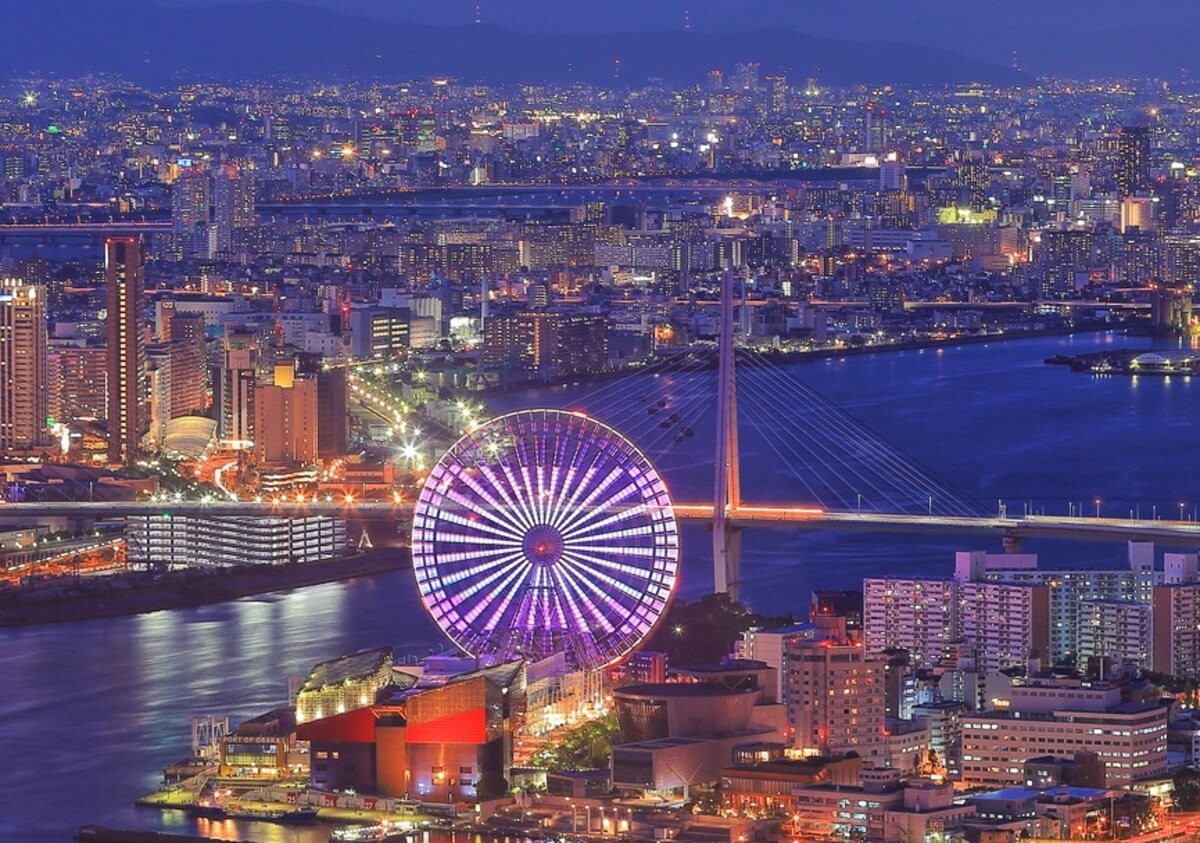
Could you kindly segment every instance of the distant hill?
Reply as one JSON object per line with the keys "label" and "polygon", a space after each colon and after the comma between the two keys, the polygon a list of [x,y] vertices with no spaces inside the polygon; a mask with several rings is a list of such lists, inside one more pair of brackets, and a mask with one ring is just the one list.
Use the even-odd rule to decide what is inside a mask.
{"label": "distant hill", "polygon": [[12,74],[114,72],[145,83],[199,77],[242,79],[272,76],[372,79],[398,79],[437,75],[496,82],[524,81],[610,83],[616,78],[633,83],[656,76],[672,82],[698,83],[711,67],[731,70],[736,62],[759,61],[764,73],[783,71],[796,81],[811,75],[826,83],[886,82],[895,83],[1011,82],[1021,78],[1013,70],[933,47],[879,41],[866,43],[832,40],[780,29],[727,33],[683,32],[577,35],[533,35],[491,26],[440,27],[373,20],[288,2],[170,8],[145,0],[5,0],[0,11],[0,68]]}

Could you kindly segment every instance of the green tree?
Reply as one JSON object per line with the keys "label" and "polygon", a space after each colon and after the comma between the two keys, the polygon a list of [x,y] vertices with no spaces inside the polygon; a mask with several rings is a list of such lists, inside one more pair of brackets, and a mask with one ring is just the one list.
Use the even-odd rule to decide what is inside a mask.
{"label": "green tree", "polygon": [[619,726],[615,712],[564,732],[552,742],[540,748],[531,761],[537,766],[553,770],[577,770],[602,768],[608,766],[612,746],[620,740]]}
{"label": "green tree", "polygon": [[1200,807],[1200,770],[1189,767],[1178,770],[1173,776],[1174,792],[1174,799],[1176,806],[1185,811],[1195,810]]}
{"label": "green tree", "polygon": [[500,798],[506,795],[508,791],[508,782],[502,775],[494,771],[482,771],[476,784],[476,793],[480,801],[486,801]]}
{"label": "green tree", "polygon": [[769,617],[753,612],[724,593],[708,594],[692,603],[679,599],[672,602],[661,624],[645,645],[646,650],[667,652],[670,664],[680,667],[716,663],[729,654],[742,633],[752,627],[770,628],[794,623],[792,616]]}

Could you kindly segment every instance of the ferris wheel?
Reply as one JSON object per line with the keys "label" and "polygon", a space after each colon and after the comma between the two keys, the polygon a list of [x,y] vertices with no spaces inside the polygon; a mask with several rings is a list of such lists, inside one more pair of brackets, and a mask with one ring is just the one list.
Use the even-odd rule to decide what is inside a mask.
{"label": "ferris wheel", "polygon": [[652,631],[666,609],[676,583],[679,552],[678,530],[667,488],[650,461],[616,430],[578,413],[541,409],[516,411],[493,419],[462,437],[433,467],[420,493],[413,515],[412,558],[419,593],[428,611],[451,640],[466,652],[490,663],[521,657],[536,660],[561,652],[575,669],[594,669],[614,663],[634,649]]}

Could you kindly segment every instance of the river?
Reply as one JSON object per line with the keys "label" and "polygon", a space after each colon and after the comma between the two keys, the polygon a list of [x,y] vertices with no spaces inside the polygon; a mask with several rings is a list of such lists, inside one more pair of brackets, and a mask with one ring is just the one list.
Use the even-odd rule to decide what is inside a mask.
{"label": "river", "polygon": [[[180,815],[133,808],[133,799],[155,788],[164,767],[189,753],[191,714],[229,714],[233,723],[284,702],[289,676],[302,675],[318,660],[393,642],[402,654],[419,656],[444,642],[420,606],[410,572],[402,571],[206,607],[52,626],[0,630],[0,841],[69,841],[75,828],[86,821],[116,826],[195,830],[196,824]],[[1200,439],[1193,424],[1200,410],[1200,378],[1094,377],[1043,364],[1044,357],[1115,347],[1155,347],[1151,340],[1089,334],[821,360],[789,367],[795,375],[978,500],[1028,501],[1060,512],[1101,498],[1105,514],[1117,515],[1134,506],[1175,518],[1180,501],[1188,518],[1200,498],[1191,467],[1200,463]],[[822,533],[765,529],[748,531],[744,541],[744,597],[756,610],[804,614],[811,588],[856,588],[864,576],[891,572],[948,575],[955,549],[998,547],[995,540]],[[796,479],[769,449],[770,421],[742,437],[745,500],[794,500]],[[711,446],[698,425],[695,438],[663,455],[659,465],[679,499],[711,495]],[[1046,543],[1030,545],[1043,555],[1043,565],[1124,565],[1124,549],[1116,544]],[[709,538],[702,528],[685,528],[680,594],[692,598],[711,589]],[[504,399],[503,408],[543,405],[586,408],[598,384],[524,391]],[[220,827],[221,837],[312,843],[328,833],[242,822]]]}

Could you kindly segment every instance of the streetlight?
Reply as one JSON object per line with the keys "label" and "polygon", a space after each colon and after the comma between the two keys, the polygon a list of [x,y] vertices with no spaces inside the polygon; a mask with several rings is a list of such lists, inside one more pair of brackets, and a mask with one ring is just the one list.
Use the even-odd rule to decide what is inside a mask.
{"label": "streetlight", "polygon": [[1184,518],[1184,513],[1185,503],[1181,501],[1178,505],[1179,509],[1179,521],[1183,522]]}
{"label": "streetlight", "polygon": [[1096,510],[1096,518],[1099,519],[1100,517],[1100,513],[1101,499],[1097,497],[1094,501],[1095,506]]}

